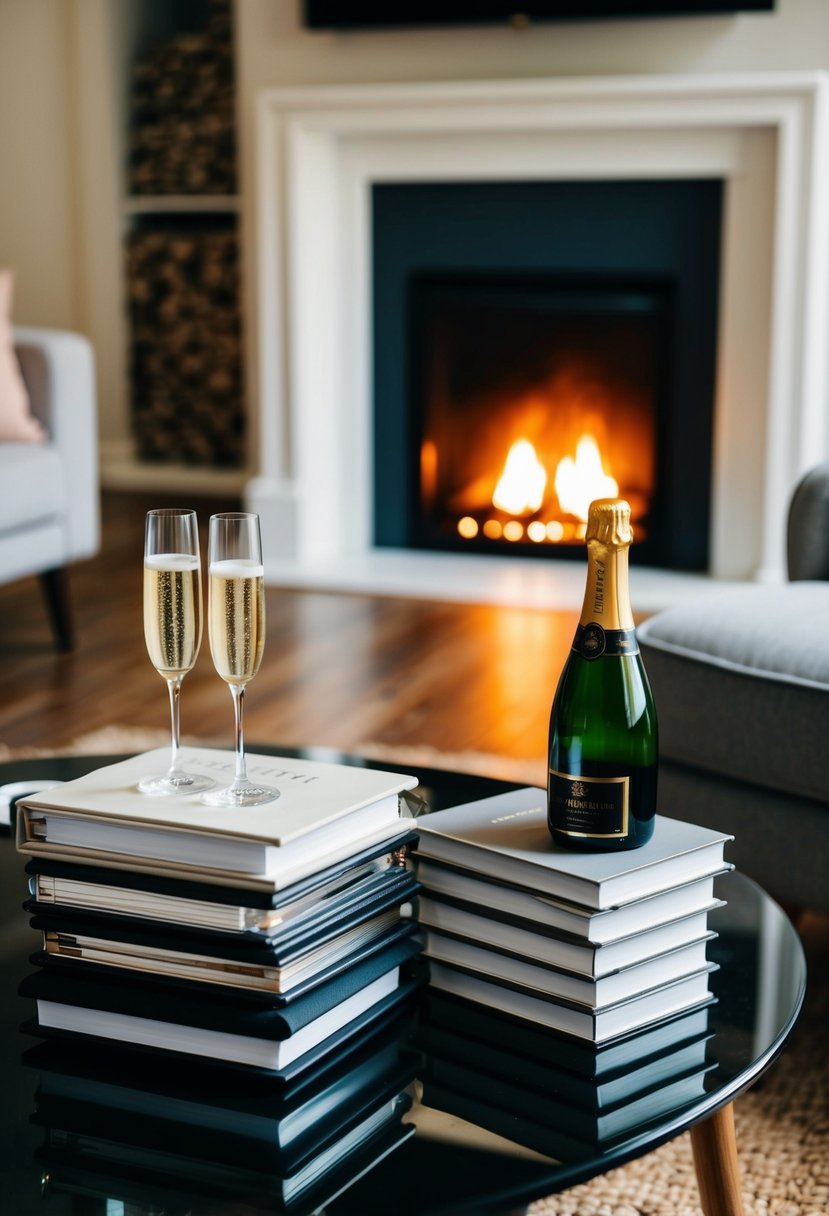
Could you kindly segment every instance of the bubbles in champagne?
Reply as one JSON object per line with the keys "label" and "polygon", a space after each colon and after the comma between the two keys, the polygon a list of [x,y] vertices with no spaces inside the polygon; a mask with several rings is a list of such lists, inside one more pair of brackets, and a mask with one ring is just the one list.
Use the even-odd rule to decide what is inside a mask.
{"label": "bubbles in champagne", "polygon": [[264,648],[265,632],[264,571],[262,564],[254,561],[234,559],[214,562],[209,566],[209,635],[213,662],[220,677],[230,684],[242,684],[253,678],[259,668]]}
{"label": "bubbles in champagne", "polygon": [[144,626],[146,645],[153,666],[167,679],[185,675],[194,665],[201,640],[201,594],[199,560],[195,555],[171,553],[148,556],[144,562]]}

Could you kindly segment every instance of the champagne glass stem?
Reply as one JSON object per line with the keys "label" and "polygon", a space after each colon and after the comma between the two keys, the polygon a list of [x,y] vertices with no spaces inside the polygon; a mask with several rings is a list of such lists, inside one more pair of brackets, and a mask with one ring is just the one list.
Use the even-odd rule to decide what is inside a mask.
{"label": "champagne glass stem", "polygon": [[168,780],[184,777],[180,763],[180,700],[182,677],[167,680],[170,701],[171,723],[171,762],[168,774]]}
{"label": "champagne glass stem", "polygon": [[244,738],[243,717],[245,684],[231,684],[230,688],[233,699],[235,720],[235,776],[234,785],[238,786],[247,783],[247,778],[244,745]]}

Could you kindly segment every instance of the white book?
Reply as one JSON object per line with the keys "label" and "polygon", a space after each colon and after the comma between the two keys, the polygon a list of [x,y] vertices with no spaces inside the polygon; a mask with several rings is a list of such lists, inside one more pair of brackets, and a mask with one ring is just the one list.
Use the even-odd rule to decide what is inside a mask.
{"label": "white book", "polygon": [[37,1003],[38,1019],[41,1026],[101,1037],[121,1042],[154,1047],[274,1070],[284,1069],[311,1049],[337,1033],[396,989],[399,983],[399,968],[396,967],[282,1040],[265,1039],[39,999]]}
{"label": "white book", "polygon": [[416,865],[417,877],[426,892],[458,900],[476,910],[492,915],[499,914],[528,922],[525,927],[549,928],[596,945],[610,942],[698,912],[711,911],[724,903],[714,896],[714,877],[730,870],[730,866],[720,868],[716,872],[652,896],[600,912],[592,912],[586,908],[461,871],[420,857]]}
{"label": "white book", "polygon": [[709,975],[715,968],[712,964],[705,970],[639,996],[599,1010],[577,1008],[504,986],[476,976],[472,976],[444,964],[434,963],[430,965],[430,984],[434,987],[554,1030],[596,1043],[604,1042],[710,1000]]}
{"label": "white book", "polygon": [[442,861],[481,876],[489,876],[527,890],[575,903],[592,910],[606,910],[668,890],[724,868],[724,844],[733,836],[657,814],[653,838],[640,848],[618,852],[592,853],[565,850],[553,844],[547,825],[546,796],[542,789],[527,787],[419,817],[420,840],[416,851],[420,857]]}
{"label": "white book", "polygon": [[534,962],[571,971],[589,978],[595,979],[698,940],[708,932],[708,917],[705,911],[605,945],[595,946],[562,939],[552,934],[540,933],[459,908],[447,903],[420,895],[418,919],[421,925],[463,938],[474,944],[492,947]]}
{"label": "white book", "polygon": [[[110,863],[117,861],[128,868],[212,878],[246,875],[282,888],[400,827],[400,794],[418,784],[414,776],[365,768],[252,754],[247,757],[249,776],[280,788],[280,798],[263,806],[235,809],[231,816],[203,804],[197,794],[158,799],[142,794],[136,786],[142,776],[169,766],[169,751],[158,749],[100,769],[21,801],[18,805],[18,849],[29,855]],[[221,785],[234,777],[233,754],[202,748],[182,750],[183,765],[195,773],[211,776]]]}
{"label": "white book", "polygon": [[640,963],[595,979],[577,976],[508,955],[428,930],[424,952],[428,958],[478,973],[481,977],[508,981],[528,990],[531,994],[561,998],[597,1009],[638,995],[701,970],[705,966],[707,942],[716,935],[712,933],[703,938]]}

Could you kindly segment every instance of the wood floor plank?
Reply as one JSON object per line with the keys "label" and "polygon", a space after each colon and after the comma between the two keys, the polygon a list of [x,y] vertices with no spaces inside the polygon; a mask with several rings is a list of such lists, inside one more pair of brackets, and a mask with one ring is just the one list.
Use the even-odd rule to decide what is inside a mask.
{"label": "wood floor plank", "polygon": [[[369,740],[386,745],[426,746],[449,752],[472,750],[543,763],[550,701],[575,628],[576,613],[413,600],[401,598],[269,588],[267,592],[267,641],[261,669],[246,693],[246,734],[249,742],[304,744],[352,749]],[[165,685],[149,664],[143,637],[141,588],[144,516],[151,506],[176,505],[174,500],[108,492],[104,497],[102,549],[100,555],[71,569],[71,590],[77,629],[76,651],[61,655],[54,647],[36,579],[25,579],[0,589],[0,741],[10,747],[63,747],[82,734],[110,725],[168,729]],[[182,699],[182,734],[232,744],[232,707],[228,690],[213,672],[206,635],[196,667],[184,680]],[[232,508],[234,503],[198,503],[206,552],[206,522],[212,510]]]}

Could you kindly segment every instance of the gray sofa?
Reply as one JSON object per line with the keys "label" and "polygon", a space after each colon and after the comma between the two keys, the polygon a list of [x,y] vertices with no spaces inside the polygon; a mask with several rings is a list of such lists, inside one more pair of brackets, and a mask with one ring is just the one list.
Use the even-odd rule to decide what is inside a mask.
{"label": "gray sofa", "polygon": [[39,575],[58,647],[65,651],[73,646],[73,629],[69,602],[67,566],[98,551],[100,523],[96,388],[93,351],[89,342],[79,334],[39,328],[15,328],[15,348],[33,412],[45,425],[49,439],[43,443],[0,442],[0,584],[33,575]]}
{"label": "gray sofa", "polygon": [[654,693],[660,728],[660,812],[729,831],[736,837],[726,855],[784,903],[829,912],[829,465],[822,465],[803,477],[791,500],[788,523],[788,581],[781,585],[753,585],[717,590],[654,615],[638,628],[640,647]]}

